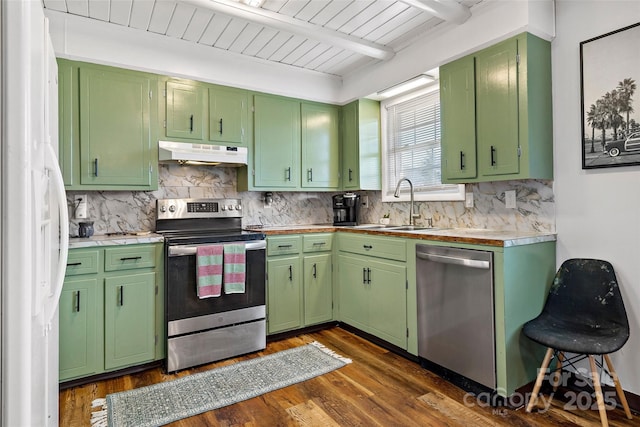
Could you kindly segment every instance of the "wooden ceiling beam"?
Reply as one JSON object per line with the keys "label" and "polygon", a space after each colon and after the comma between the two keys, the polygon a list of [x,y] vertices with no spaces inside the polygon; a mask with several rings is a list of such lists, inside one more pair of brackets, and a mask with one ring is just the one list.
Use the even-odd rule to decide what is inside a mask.
{"label": "wooden ceiling beam", "polygon": [[464,23],[471,15],[469,8],[462,5],[454,0],[399,0],[402,2],[413,7],[423,10],[447,22],[452,22],[458,24]]}

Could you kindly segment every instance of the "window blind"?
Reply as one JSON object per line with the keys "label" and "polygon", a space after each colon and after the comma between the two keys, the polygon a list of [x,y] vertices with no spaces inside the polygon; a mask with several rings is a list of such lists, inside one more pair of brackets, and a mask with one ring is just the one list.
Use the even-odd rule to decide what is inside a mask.
{"label": "window blind", "polygon": [[[441,180],[440,116],[440,102],[439,91],[434,91],[406,101],[387,106],[387,157],[386,184],[387,194],[392,195],[398,180],[404,177],[408,178],[412,181],[415,193],[422,193],[445,190],[458,191],[457,185],[442,185]],[[402,186],[402,193],[409,192],[409,186]]]}

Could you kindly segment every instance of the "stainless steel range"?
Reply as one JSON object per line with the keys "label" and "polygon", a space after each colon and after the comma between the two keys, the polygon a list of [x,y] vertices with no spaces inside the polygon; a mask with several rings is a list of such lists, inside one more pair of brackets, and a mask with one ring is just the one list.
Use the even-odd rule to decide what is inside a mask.
{"label": "stainless steel range", "polygon": [[[156,230],[165,237],[165,305],[167,325],[167,349],[166,370],[170,372],[263,349],[266,345],[266,291],[266,242],[264,233],[242,231],[242,204],[240,199],[165,199],[157,201]],[[197,294],[196,255],[198,246],[211,245],[223,245],[230,243],[243,243],[246,251],[244,293],[223,293],[216,297],[200,299]]]}

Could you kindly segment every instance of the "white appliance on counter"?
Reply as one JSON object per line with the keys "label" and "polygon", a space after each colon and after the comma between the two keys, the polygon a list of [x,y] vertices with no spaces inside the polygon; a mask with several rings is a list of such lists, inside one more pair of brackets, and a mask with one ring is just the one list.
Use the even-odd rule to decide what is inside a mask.
{"label": "white appliance on counter", "polygon": [[2,53],[1,68],[2,113],[1,118],[2,133],[1,170],[1,229],[2,245],[0,249],[1,319],[0,346],[1,366],[0,425],[5,426],[45,426],[58,424],[58,304],[66,267],[68,240],[67,202],[57,157],[58,136],[57,67],[41,0],[12,0],[1,2]]}

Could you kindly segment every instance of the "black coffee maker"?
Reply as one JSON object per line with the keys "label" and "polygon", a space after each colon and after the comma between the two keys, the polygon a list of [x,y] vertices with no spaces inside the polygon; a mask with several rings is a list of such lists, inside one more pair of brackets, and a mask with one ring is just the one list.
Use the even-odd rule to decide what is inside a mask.
{"label": "black coffee maker", "polygon": [[354,193],[346,193],[333,196],[333,226],[353,226],[358,224],[359,211],[360,207],[360,196]]}

